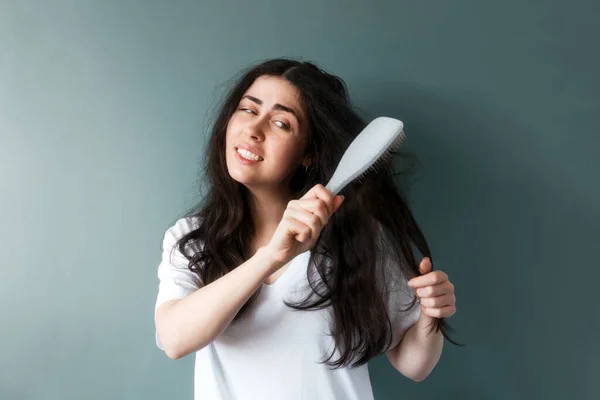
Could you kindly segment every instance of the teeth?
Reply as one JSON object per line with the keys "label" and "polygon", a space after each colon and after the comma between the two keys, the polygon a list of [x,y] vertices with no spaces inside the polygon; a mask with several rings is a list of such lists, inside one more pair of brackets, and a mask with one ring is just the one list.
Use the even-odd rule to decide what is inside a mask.
{"label": "teeth", "polygon": [[239,149],[238,147],[237,152],[244,158],[253,161],[262,161],[262,157],[259,156],[244,149]]}

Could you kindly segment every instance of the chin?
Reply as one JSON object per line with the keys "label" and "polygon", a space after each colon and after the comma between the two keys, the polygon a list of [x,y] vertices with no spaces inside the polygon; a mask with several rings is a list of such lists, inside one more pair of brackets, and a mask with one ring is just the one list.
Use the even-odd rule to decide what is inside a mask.
{"label": "chin", "polygon": [[233,161],[231,165],[228,161],[227,164],[227,170],[230,177],[237,182],[246,185],[246,186],[254,184],[258,184],[257,178],[256,171],[248,170],[244,168],[237,165],[237,162]]}
{"label": "chin", "polygon": [[244,185],[250,185],[248,184],[256,183],[254,179],[241,171],[237,170],[232,170],[228,168],[228,172],[231,179],[235,181]]}

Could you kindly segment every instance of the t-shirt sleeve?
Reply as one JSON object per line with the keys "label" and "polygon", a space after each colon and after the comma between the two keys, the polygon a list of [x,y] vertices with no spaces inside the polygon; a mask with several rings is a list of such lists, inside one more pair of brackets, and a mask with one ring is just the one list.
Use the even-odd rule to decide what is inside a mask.
{"label": "t-shirt sleeve", "polygon": [[[197,227],[197,225],[193,223],[192,218],[180,218],[175,224],[166,231],[163,238],[162,251],[162,258],[158,267],[158,280],[159,278],[158,292],[155,304],[155,315],[158,308],[167,301],[184,298],[195,291],[200,288],[200,281],[197,275],[188,268],[188,261],[178,248],[173,248],[179,239]],[[155,335],[157,347],[162,348],[157,332]]]}

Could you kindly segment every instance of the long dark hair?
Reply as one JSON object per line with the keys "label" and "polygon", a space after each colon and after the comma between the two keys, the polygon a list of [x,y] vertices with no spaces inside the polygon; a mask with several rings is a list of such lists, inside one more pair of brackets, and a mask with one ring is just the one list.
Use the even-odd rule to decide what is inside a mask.
{"label": "long dark hair", "polygon": [[[308,276],[312,291],[308,297],[297,303],[285,303],[290,307],[300,310],[316,310],[331,307],[333,319],[330,333],[335,341],[336,348],[322,361],[335,368],[350,365],[359,366],[388,349],[392,340],[392,326],[387,306],[386,281],[393,278],[378,269],[382,262],[381,254],[390,254],[397,271],[409,279],[420,274],[412,245],[424,256],[431,257],[429,246],[409,208],[405,197],[394,181],[393,163],[389,162],[344,188],[345,201],[324,228],[311,253],[311,262],[315,263],[319,278]],[[313,157],[309,170],[299,167],[290,182],[297,199],[315,185],[327,183],[347,147],[366,124],[351,105],[346,85],[343,80],[322,70],[313,63],[281,58],[266,61],[247,69],[232,87],[221,105],[208,143],[204,168],[206,191],[203,201],[186,215],[201,220],[198,228],[183,236],[176,245],[189,261],[189,268],[198,275],[204,286],[223,276],[252,256],[249,238],[253,237],[254,230],[246,187],[230,177],[226,164],[225,141],[228,122],[248,88],[259,76],[276,76],[287,80],[298,89],[308,117],[308,153]],[[443,319],[437,319],[430,329],[442,332],[446,339],[455,344],[448,335],[450,328]],[[260,286],[235,317],[233,324],[258,295]],[[196,253],[188,254],[186,247],[194,242],[202,244]],[[337,360],[331,361],[337,349],[341,355]],[[416,295],[408,308],[415,306]]]}

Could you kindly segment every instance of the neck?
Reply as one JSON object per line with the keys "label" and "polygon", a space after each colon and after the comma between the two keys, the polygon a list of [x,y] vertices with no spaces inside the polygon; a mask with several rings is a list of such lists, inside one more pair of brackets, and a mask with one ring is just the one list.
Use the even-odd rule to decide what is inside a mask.
{"label": "neck", "polygon": [[253,239],[254,248],[257,249],[262,246],[267,245],[282,218],[288,202],[293,199],[293,194],[289,192],[282,193],[280,190],[254,189],[248,188],[248,192],[253,221],[255,229],[255,236]]}

